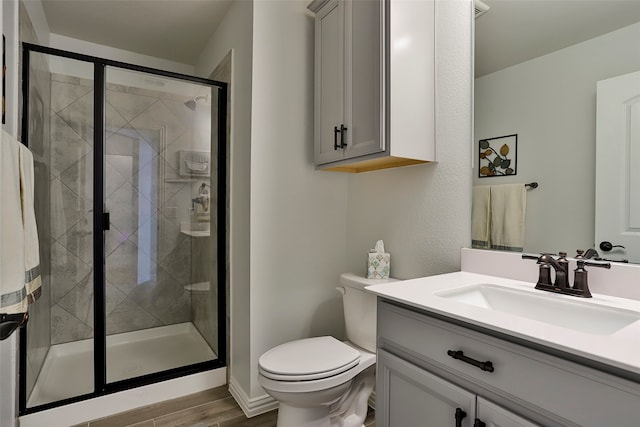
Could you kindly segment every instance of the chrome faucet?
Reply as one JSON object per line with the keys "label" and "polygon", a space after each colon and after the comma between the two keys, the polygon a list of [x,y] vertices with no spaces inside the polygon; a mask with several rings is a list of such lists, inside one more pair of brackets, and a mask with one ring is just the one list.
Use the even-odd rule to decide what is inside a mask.
{"label": "chrome faucet", "polygon": [[[522,259],[535,259],[539,265],[539,277],[535,288],[546,291],[587,298],[592,297],[588,286],[587,273],[584,267],[589,266],[611,269],[610,263],[599,263],[586,261],[583,255],[584,251],[579,250],[576,259],[577,267],[574,271],[574,287],[570,286],[568,278],[568,268],[569,262],[566,258],[566,252],[559,252],[559,258],[555,259],[549,254],[533,255],[523,254]],[[555,271],[555,279],[553,284],[551,284],[551,266]]]}

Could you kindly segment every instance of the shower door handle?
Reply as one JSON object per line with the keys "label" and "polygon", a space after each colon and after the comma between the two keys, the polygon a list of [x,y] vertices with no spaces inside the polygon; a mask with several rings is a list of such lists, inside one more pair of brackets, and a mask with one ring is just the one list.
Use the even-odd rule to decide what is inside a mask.
{"label": "shower door handle", "polygon": [[103,212],[103,230],[107,231],[110,230],[110,213],[108,212]]}

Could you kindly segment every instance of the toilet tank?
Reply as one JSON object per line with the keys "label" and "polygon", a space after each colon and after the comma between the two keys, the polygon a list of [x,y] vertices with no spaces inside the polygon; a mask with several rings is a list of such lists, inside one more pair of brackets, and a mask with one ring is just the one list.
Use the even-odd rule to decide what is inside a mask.
{"label": "toilet tank", "polygon": [[340,275],[340,282],[341,286],[337,288],[343,294],[343,301],[345,324],[347,339],[352,343],[371,352],[376,352],[376,295],[368,292],[364,288],[367,286],[396,281],[396,279],[369,279],[349,273]]}

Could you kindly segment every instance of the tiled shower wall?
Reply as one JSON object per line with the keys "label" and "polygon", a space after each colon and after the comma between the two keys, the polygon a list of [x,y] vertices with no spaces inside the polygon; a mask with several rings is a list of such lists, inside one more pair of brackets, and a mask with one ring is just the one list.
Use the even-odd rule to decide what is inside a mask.
{"label": "tiled shower wall", "polygon": [[[190,202],[201,182],[184,182],[177,174],[177,151],[183,149],[209,151],[210,141],[195,143],[193,134],[195,114],[183,104],[188,98],[108,83],[106,99],[105,192],[107,210],[111,213],[111,229],[105,233],[107,334],[112,334],[183,322],[191,320],[191,295],[183,288],[191,282],[192,246],[191,238],[180,232],[180,222],[188,220]],[[52,109],[51,118],[51,220],[52,244],[51,344],[55,344],[93,337],[93,242],[92,238],[93,148],[93,83],[82,79],[53,74],[51,86]]]}

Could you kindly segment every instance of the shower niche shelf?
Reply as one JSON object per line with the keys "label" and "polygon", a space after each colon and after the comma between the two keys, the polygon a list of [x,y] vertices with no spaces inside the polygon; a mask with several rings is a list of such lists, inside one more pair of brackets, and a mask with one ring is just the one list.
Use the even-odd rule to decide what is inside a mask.
{"label": "shower niche shelf", "polygon": [[198,293],[199,292],[206,292],[206,293],[210,292],[211,288],[209,280],[204,282],[202,282],[189,284],[185,286],[185,290],[192,292]]}
{"label": "shower niche shelf", "polygon": [[189,183],[193,182],[200,181],[203,179],[201,178],[168,178],[163,181],[166,183]]}
{"label": "shower niche shelf", "polygon": [[198,231],[194,230],[186,231],[182,230],[181,233],[192,237],[210,237],[210,231]]}
{"label": "shower niche shelf", "polygon": [[180,226],[180,233],[193,237],[210,237],[210,225],[208,222],[198,223],[182,222]]}

